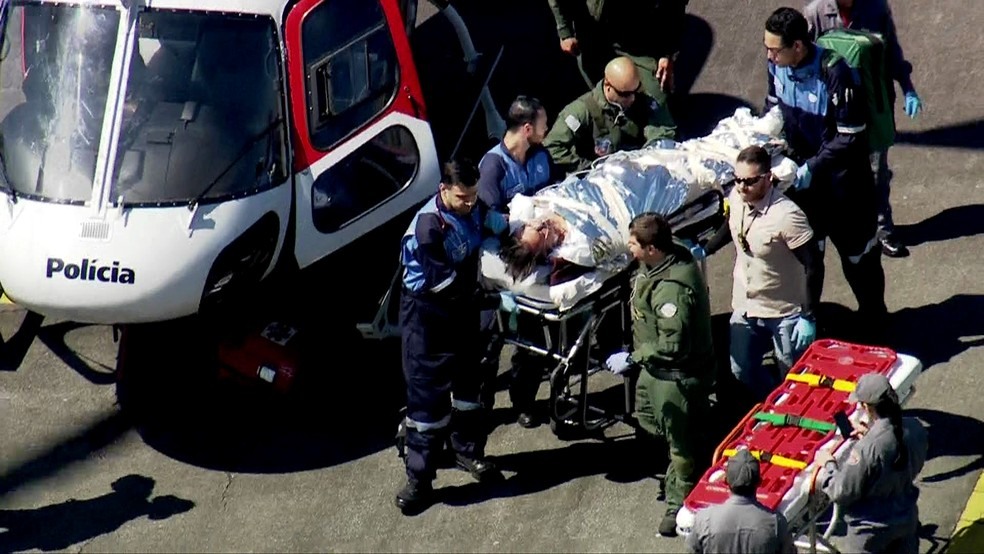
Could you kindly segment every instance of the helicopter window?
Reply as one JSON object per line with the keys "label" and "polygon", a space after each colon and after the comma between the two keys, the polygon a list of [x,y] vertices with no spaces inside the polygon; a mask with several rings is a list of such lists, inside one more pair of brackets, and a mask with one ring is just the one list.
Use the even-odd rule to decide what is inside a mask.
{"label": "helicopter window", "polygon": [[395,50],[383,11],[378,1],[356,0],[331,0],[321,4],[306,16],[302,24],[303,57],[308,77],[307,89],[310,134],[313,145],[321,149],[329,148],[380,113],[392,101],[398,82],[398,67]]}
{"label": "helicopter window", "polygon": [[289,175],[283,119],[279,47],[272,19],[214,13],[146,10],[140,13],[138,21],[139,36],[135,45],[115,165],[111,199],[130,205],[213,199],[265,189],[285,182]]}
{"label": "helicopter window", "polygon": [[316,229],[323,233],[333,232],[389,198],[407,186],[414,177],[419,166],[420,156],[417,144],[409,130],[401,125],[386,129],[324,172],[319,175],[313,184],[312,193],[313,219]]}

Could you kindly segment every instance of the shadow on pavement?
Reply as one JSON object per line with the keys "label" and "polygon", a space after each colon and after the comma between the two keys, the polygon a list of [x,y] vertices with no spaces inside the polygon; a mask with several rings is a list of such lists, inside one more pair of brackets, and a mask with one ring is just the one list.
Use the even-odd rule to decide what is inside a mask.
{"label": "shadow on pavement", "polygon": [[76,462],[89,458],[92,454],[111,444],[132,427],[130,423],[120,412],[114,411],[91,423],[85,431],[61,441],[45,452],[0,476],[0,496],[25,484],[45,478]]}
{"label": "shadow on pavement", "polygon": [[[470,483],[465,485],[441,488],[438,492],[440,501],[448,505],[458,506],[479,503],[496,498],[508,498],[538,493],[579,478],[602,474],[611,481],[622,483],[634,482],[652,476],[659,468],[653,466],[663,460],[654,462],[652,454],[645,451],[644,443],[631,439],[602,442],[577,442],[560,448],[518,453],[495,457],[495,463],[506,473],[516,473],[499,484]],[[655,498],[657,484],[653,481]]]}
{"label": "shadow on pavement", "polygon": [[976,120],[922,131],[897,133],[895,142],[923,146],[949,147],[964,149],[984,149],[984,120]]}
{"label": "shadow on pavement", "polygon": [[127,475],[112,483],[113,491],[98,497],[82,500],[71,499],[65,502],[34,509],[10,510],[0,510],[0,534],[0,551],[8,552],[36,549],[44,551],[62,550],[96,537],[115,531],[129,521],[145,516],[152,520],[163,520],[175,515],[187,512],[194,508],[194,502],[169,495],[151,498],[155,481],[149,477],[138,475]]}
{"label": "shadow on pavement", "polygon": [[932,242],[940,242],[948,240],[984,234],[984,204],[973,204],[948,208],[922,221],[911,225],[897,225],[896,230],[900,239],[907,245],[914,246]]}
{"label": "shadow on pavement", "polygon": [[15,333],[5,341],[0,337],[0,371],[16,371],[20,366],[34,340],[38,335],[44,318],[41,314],[28,310],[23,310],[24,316],[20,325]]}
{"label": "shadow on pavement", "polygon": [[108,367],[96,361],[88,360],[66,344],[66,335],[72,331],[81,328],[90,326],[91,324],[72,322],[62,322],[47,326],[41,329],[37,334],[38,339],[47,346],[49,350],[59,358],[69,367],[93,384],[98,385],[108,385],[115,382],[114,368]]}
{"label": "shadow on pavement", "polygon": [[936,483],[984,469],[984,452],[981,445],[984,444],[984,422],[976,418],[948,413],[931,409],[916,408],[905,410],[905,416],[919,418],[926,428],[930,438],[927,459],[949,456],[958,457],[976,456],[974,460],[961,467],[941,473],[922,477],[923,482]]}
{"label": "shadow on pavement", "polygon": [[924,372],[935,365],[946,362],[967,350],[984,344],[984,322],[978,314],[984,313],[984,295],[957,294],[939,303],[912,308],[904,308],[891,315],[893,328],[891,344],[897,351],[915,356],[922,362]]}

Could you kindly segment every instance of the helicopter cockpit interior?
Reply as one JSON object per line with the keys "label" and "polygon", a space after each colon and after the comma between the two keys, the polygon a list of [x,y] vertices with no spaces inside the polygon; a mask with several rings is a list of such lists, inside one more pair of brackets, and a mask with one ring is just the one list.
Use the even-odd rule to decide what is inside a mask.
{"label": "helicopter cockpit interior", "polygon": [[[229,198],[280,185],[289,177],[283,97],[283,71],[274,22],[268,18],[211,12],[142,9],[137,15],[137,32],[127,53],[128,34],[120,30],[122,13],[112,8],[13,3],[7,19],[0,69],[4,87],[0,95],[3,164],[7,185],[19,194],[53,202],[88,203],[95,198],[93,187],[107,187],[109,204],[158,206]],[[113,118],[116,97],[124,97],[120,117]],[[110,169],[101,180],[97,168],[101,157]],[[130,53],[128,69],[113,74],[114,61],[119,67]]]}

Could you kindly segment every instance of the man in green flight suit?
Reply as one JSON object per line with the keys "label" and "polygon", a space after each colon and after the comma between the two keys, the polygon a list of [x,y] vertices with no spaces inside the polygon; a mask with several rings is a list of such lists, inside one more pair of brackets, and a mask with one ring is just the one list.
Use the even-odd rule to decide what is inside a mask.
{"label": "man in green flight suit", "polygon": [[695,259],[686,246],[673,240],[670,227],[665,218],[652,212],[635,216],[629,227],[629,249],[640,265],[632,279],[631,311],[634,349],[632,353],[620,352],[609,357],[606,364],[613,373],[624,373],[634,367],[640,368],[636,391],[636,417],[644,437],[664,437],[669,447],[669,464],[666,474],[666,511],[657,529],[662,536],[676,536],[676,515],[700,474],[696,462],[700,447],[698,422],[708,413],[707,397],[714,364],[709,301],[705,282]]}
{"label": "man in green flight suit", "polygon": [[618,57],[609,62],[605,70],[605,77],[595,88],[575,100],[561,111],[544,142],[557,170],[569,173],[589,168],[593,160],[618,151],[637,149],[649,142],[661,139],[676,139],[676,126],[667,107],[640,91],[639,71],[628,57]]}
{"label": "man in green flight suit", "polygon": [[589,86],[600,79],[604,65],[615,56],[629,56],[635,63],[641,72],[643,91],[663,103],[667,92],[672,91],[674,66],[679,53],[688,0],[548,0],[556,22],[561,50],[565,53],[577,57],[581,72]]}

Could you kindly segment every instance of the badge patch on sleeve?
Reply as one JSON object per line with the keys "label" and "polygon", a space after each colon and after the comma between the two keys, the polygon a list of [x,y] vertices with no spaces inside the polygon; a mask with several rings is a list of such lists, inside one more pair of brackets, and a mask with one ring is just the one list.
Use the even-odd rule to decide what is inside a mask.
{"label": "badge patch on sleeve", "polygon": [[577,132],[581,125],[577,118],[569,114],[564,120],[569,129],[573,132]]}
{"label": "badge patch on sleeve", "polygon": [[678,310],[677,306],[672,303],[665,303],[658,308],[659,314],[667,318],[673,317],[677,314]]}

